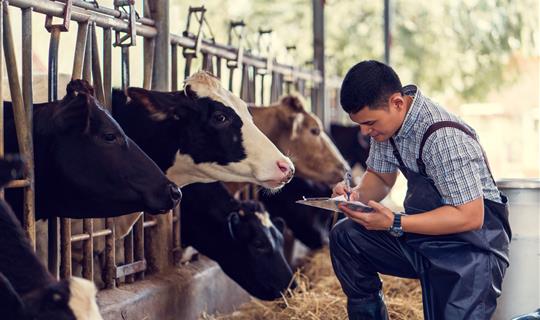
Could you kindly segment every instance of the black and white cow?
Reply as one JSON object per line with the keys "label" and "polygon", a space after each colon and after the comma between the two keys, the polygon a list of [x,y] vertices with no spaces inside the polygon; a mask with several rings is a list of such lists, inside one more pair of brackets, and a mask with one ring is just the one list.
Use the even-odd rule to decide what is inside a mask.
{"label": "black and white cow", "polygon": [[[34,105],[33,119],[34,125],[33,131],[36,198],[36,219],[52,216],[79,218],[88,217],[105,217],[116,216],[143,210],[150,213],[163,213],[177,205],[181,197],[181,193],[175,184],[168,180],[155,163],[128,137],[117,123],[93,96],[92,88],[84,80],[75,80],[68,83],[66,96],[61,100],[54,102]],[[4,103],[5,117],[6,152],[18,153],[11,103]],[[8,197],[18,190],[9,190]],[[15,200],[11,204],[18,204],[23,202]],[[15,213],[20,214],[20,208],[16,208]]]}
{"label": "black and white cow", "polygon": [[[56,281],[53,277],[39,261],[18,221],[5,201],[0,201],[0,318],[8,320],[102,320],[96,301],[97,290],[92,282],[81,278],[72,278],[68,280]],[[13,178],[22,167],[22,162],[15,160],[0,160],[0,187]]]}
{"label": "black and white cow", "polygon": [[331,124],[330,132],[332,139],[339,150],[352,168],[357,163],[361,165],[364,170],[366,169],[366,162],[369,154],[370,144],[370,137],[362,134],[361,133],[359,126],[347,126],[336,124]]}
{"label": "black and white cow", "polygon": [[294,167],[290,159],[284,156],[277,148],[254,124],[245,102],[222,87],[220,81],[209,73],[201,71],[186,79],[183,91],[171,92],[150,91],[140,88],[128,88],[127,93],[129,99],[119,90],[113,91],[113,115],[125,131],[159,166],[174,181],[180,186],[196,182],[230,181],[255,183],[271,189],[281,187],[291,179],[294,173]]}
{"label": "black and white cow", "polygon": [[283,218],[295,237],[308,247],[312,249],[319,249],[328,243],[328,237],[332,215],[330,211],[325,210],[294,203],[303,197],[327,197],[331,195],[332,191],[328,186],[300,178],[294,177],[287,185],[282,188],[280,192],[275,194],[261,193],[259,199],[265,206],[272,218],[277,217]]}
{"label": "black and white cow", "polygon": [[181,204],[181,226],[182,244],[191,245],[201,253],[216,261],[227,275],[253,296],[265,300],[278,299],[289,286],[294,287],[293,274],[284,256],[283,249],[283,233],[284,221],[278,218],[271,221],[268,214],[260,202],[250,201],[239,201],[230,196],[221,183],[204,184],[198,183],[181,188],[185,196]]}

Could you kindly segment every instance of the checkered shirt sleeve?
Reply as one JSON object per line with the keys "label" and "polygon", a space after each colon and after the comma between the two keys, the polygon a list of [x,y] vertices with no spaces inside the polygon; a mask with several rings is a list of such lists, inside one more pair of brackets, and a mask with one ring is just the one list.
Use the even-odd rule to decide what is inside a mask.
{"label": "checkered shirt sleeve", "polygon": [[372,137],[371,139],[370,150],[368,158],[366,162],[368,169],[380,173],[392,173],[398,170],[396,163],[392,161],[389,157],[390,156],[394,158],[391,147],[389,143],[380,143],[376,142]]}
{"label": "checkered shirt sleeve", "polygon": [[444,128],[438,130],[427,139],[423,153],[423,158],[428,176],[432,178],[437,189],[438,189],[445,204],[457,206],[474,200],[483,196],[483,186],[480,175],[480,171],[484,161],[482,149],[479,143],[458,129],[452,128]]}

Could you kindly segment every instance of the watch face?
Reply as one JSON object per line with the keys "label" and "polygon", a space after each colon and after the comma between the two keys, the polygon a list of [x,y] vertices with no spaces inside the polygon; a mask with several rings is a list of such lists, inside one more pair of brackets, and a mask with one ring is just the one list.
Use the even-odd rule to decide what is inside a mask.
{"label": "watch face", "polygon": [[393,228],[389,230],[389,232],[392,236],[397,237],[399,237],[403,235],[403,233],[402,229],[398,228]]}

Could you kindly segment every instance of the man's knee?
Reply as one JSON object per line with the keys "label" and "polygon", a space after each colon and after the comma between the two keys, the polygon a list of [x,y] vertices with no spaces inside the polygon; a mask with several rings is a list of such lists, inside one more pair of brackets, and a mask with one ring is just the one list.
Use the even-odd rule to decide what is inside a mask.
{"label": "man's knee", "polygon": [[333,251],[342,250],[347,247],[352,243],[351,238],[354,233],[358,233],[361,226],[352,220],[347,218],[340,221],[333,227],[330,233],[329,240],[329,244],[331,252]]}

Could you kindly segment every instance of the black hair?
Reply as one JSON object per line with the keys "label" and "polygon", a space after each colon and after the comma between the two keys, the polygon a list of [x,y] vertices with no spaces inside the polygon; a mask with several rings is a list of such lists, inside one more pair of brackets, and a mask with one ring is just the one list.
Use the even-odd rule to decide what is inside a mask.
{"label": "black hair", "polygon": [[380,108],[385,101],[393,94],[397,92],[402,93],[402,84],[396,72],[389,66],[378,61],[371,60],[367,60],[354,65],[347,73],[341,86],[340,101],[342,108],[348,113],[355,113],[367,106],[371,109]]}

